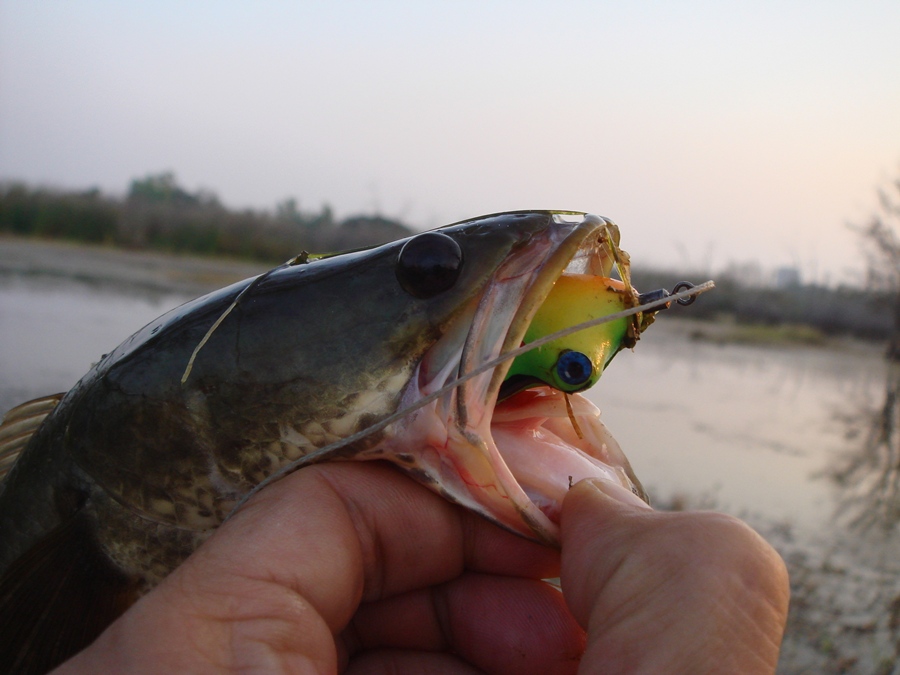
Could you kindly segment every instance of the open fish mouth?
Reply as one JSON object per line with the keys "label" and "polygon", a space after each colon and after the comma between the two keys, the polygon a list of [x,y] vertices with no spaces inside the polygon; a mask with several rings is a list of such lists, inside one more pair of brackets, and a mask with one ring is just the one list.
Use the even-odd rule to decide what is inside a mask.
{"label": "open fish mouth", "polygon": [[[552,545],[558,541],[558,521],[563,497],[574,482],[592,476],[618,484],[647,499],[622,450],[600,420],[600,411],[586,398],[545,385],[519,390],[502,389],[511,359],[493,368],[469,378],[392,425],[381,444],[365,453],[367,457],[389,459],[449,499],[479,513],[511,531]],[[421,360],[403,394],[400,409],[410,406],[522,344],[527,328],[559,278],[565,274],[609,276],[617,257],[618,230],[613,222],[590,214],[556,214],[547,228],[533,235],[504,260],[476,300],[469,305]],[[638,298],[626,279],[627,294]]]}

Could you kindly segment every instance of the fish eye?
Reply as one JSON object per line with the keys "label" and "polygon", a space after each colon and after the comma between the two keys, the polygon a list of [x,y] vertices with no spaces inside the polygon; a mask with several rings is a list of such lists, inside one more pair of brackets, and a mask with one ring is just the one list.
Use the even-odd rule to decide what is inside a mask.
{"label": "fish eye", "polygon": [[576,351],[566,351],[561,354],[557,361],[556,367],[557,373],[561,381],[567,384],[576,386],[581,385],[588,381],[591,376],[593,367],[589,358],[583,353]]}
{"label": "fish eye", "polygon": [[426,232],[407,241],[400,251],[396,269],[397,278],[402,288],[413,297],[424,299],[432,297],[451,288],[458,278],[462,264],[462,252],[458,243],[448,235],[437,232]]}

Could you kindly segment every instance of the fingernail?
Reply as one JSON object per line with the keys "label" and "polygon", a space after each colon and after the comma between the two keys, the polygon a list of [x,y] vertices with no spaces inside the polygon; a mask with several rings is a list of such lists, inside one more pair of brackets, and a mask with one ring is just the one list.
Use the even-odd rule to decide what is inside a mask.
{"label": "fingernail", "polygon": [[621,503],[629,505],[633,507],[640,507],[646,509],[651,509],[650,505],[645,502],[628,489],[618,484],[596,478],[587,479],[592,486],[605,495]]}

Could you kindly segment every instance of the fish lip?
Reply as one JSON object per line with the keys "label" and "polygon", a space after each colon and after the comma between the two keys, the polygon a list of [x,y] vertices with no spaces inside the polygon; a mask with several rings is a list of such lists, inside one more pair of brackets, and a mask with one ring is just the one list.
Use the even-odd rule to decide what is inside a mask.
{"label": "fish lip", "polygon": [[[382,454],[450,499],[523,536],[553,545],[558,544],[558,526],[520,484],[495,441],[491,426],[500,387],[511,364],[511,359],[458,385],[426,410],[416,412],[409,423],[411,434],[396,430],[400,442],[394,453],[399,458],[400,444],[405,446],[402,462]],[[477,308],[465,317],[468,324],[456,368],[449,363],[440,369],[440,377],[423,384],[414,376],[412,390],[405,393],[410,401],[457,378],[461,378],[483,364],[519,346],[532,319],[558,279],[565,271],[586,271],[570,269],[577,260],[586,263],[589,272],[609,276],[613,263],[612,251],[603,248],[607,239],[619,236],[613,221],[585,213],[577,223],[565,219],[570,213],[559,213],[541,231],[532,233],[521,247],[511,252],[495,272],[479,298]],[[409,445],[421,448],[420,460],[410,464]],[[619,450],[625,472],[632,477],[627,461]],[[580,451],[567,445],[574,455]]]}
{"label": "fish lip", "polygon": [[[575,226],[571,233],[555,248],[542,265],[527,291],[522,297],[517,311],[509,325],[506,339],[503,344],[500,353],[508,352],[520,346],[534,316],[549,294],[556,281],[566,270],[579,253],[593,247],[588,244],[591,237],[597,234],[608,234],[613,229],[618,230],[611,220],[585,212],[582,218]],[[494,397],[494,404],[501,385],[513,361],[508,360],[494,370],[489,390]],[[576,212],[554,212],[554,222],[559,225],[564,223],[565,216],[576,215]],[[604,276],[608,276],[612,267],[612,259],[604,267]]]}
{"label": "fish lip", "polygon": [[[563,228],[569,223],[566,216],[579,215],[583,216],[540,263],[525,293],[520,297],[516,311],[508,325],[506,337],[497,353],[483,354],[482,362],[520,346],[535,314],[546,299],[558,278],[567,271],[579,255],[583,254],[589,266],[592,262],[600,268],[592,270],[605,276],[610,276],[613,265],[611,251],[605,260],[598,260],[598,255],[610,238],[617,237],[618,229],[611,220],[592,214],[556,213],[553,224]],[[493,431],[489,425],[477,433],[486,440],[493,460],[504,465],[496,467],[498,480],[506,485],[508,495],[527,530],[517,527],[518,523],[499,520],[500,524],[545,543],[556,544],[558,540],[558,527],[524,490],[495,440]],[[507,360],[491,372],[490,382],[482,398],[485,416],[492,422],[501,386],[513,361]],[[460,364],[459,377],[479,364],[467,359],[465,349]],[[457,406],[463,406],[467,398],[464,391],[459,394]],[[459,415],[459,421],[468,424],[470,415]],[[467,348],[472,337],[477,342],[479,335],[470,333]],[[515,485],[508,484],[510,477]]]}

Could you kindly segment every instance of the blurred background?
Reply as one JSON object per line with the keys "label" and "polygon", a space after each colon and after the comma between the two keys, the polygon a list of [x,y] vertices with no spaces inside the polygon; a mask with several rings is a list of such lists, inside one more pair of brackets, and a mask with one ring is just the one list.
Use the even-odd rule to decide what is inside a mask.
{"label": "blurred background", "polygon": [[0,408],[72,386],[93,361],[149,320],[185,299],[255,273],[305,250],[325,252],[372,244],[481,214],[518,209],[571,209],[599,213],[618,222],[641,290],[715,278],[718,287],[690,308],[667,311],[632,353],[620,354],[591,394],[660,507],[715,508],[745,517],[778,547],[790,565],[795,596],[780,672],[900,673],[900,499],[900,375],[900,39],[900,4],[893,1],[821,2],[352,2],[102,2],[33,3],[9,0],[0,4]]}

